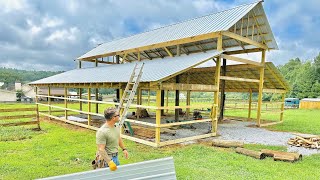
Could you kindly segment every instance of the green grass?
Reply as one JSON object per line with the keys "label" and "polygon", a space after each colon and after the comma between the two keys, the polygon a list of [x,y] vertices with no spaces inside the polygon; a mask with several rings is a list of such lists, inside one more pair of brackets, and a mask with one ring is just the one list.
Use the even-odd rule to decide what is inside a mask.
{"label": "green grass", "polygon": [[[94,157],[96,148],[95,145],[95,132],[70,126],[45,122],[41,122],[42,131],[31,131],[35,126],[0,128],[0,133],[1,137],[0,144],[0,179],[32,179],[91,170],[91,161]],[[216,148],[200,144],[196,144],[184,146],[174,146],[159,148],[154,148],[125,140],[126,147],[128,148],[130,155],[130,159],[125,159],[120,155],[120,163],[125,164],[155,159],[163,157],[173,156],[175,163],[175,167],[178,179],[289,179],[320,179],[320,174],[317,173],[320,166],[320,155],[305,156],[302,161],[291,163],[275,161],[270,158],[263,160],[259,160],[235,153],[233,149]],[[320,115],[318,110],[287,110],[284,117],[285,123],[269,127],[270,130],[291,131],[305,133],[320,134],[320,121],[316,119]],[[264,149],[269,149],[285,151],[285,147],[278,146],[250,145],[244,147],[255,150]],[[24,107],[25,105],[16,105],[0,104],[0,108],[18,107]]]}

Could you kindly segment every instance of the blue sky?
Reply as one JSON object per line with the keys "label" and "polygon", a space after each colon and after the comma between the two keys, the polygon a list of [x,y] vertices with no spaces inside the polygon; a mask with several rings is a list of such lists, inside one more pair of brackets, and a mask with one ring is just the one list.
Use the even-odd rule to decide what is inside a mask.
{"label": "blue sky", "polygon": [[[182,0],[141,0],[137,1],[131,0],[92,0],[88,1],[72,0],[29,0],[0,0],[0,41],[0,67],[34,70],[53,70],[53,71],[74,69],[76,65],[74,59],[95,47],[97,44],[128,36],[170,24],[228,9],[238,5],[254,2],[245,0],[200,0],[196,1]],[[320,0],[314,0],[304,1],[300,0],[266,0],[263,4],[270,24],[278,44],[280,50],[267,52],[267,60],[272,61],[275,65],[284,64],[290,59],[298,57],[303,60],[313,59],[320,51]],[[258,56],[253,54],[253,59]]]}

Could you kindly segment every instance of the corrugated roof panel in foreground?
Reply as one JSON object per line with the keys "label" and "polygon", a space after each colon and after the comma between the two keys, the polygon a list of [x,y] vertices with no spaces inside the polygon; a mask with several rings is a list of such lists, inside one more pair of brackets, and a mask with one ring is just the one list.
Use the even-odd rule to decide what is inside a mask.
{"label": "corrugated roof panel in foreground", "polygon": [[68,180],[74,179],[93,180],[102,180],[100,179],[107,180],[148,180],[146,179],[153,180],[176,180],[175,169],[173,159],[174,158],[171,157],[167,158],[141,162],[132,164],[122,165],[118,166],[117,170],[112,172],[107,168],[100,169],[89,171],[72,174],[45,178],[45,180],[53,180],[51,179],[57,180],[61,179]]}
{"label": "corrugated roof panel in foreground", "polygon": [[221,31],[225,31],[227,30],[244,16],[257,5],[260,1],[249,4],[241,5],[231,9],[193,19],[167,26],[156,29],[124,38],[104,43],[81,56],[77,59],[81,59],[109,53],[131,49],[171,41],[190,37]]}
{"label": "corrugated roof panel in foreground", "polygon": [[[127,82],[130,76],[137,61],[133,62],[134,63],[118,64],[91,68],[77,69],[69,71],[46,78],[30,83],[32,85],[40,84],[63,83],[108,83]],[[153,60],[145,60],[137,63],[145,63],[142,76],[140,82],[152,82],[157,81],[172,75],[183,70],[194,67],[207,61],[220,54],[222,52],[212,51],[207,51],[206,53],[202,53],[170,57],[162,59],[161,58]]]}

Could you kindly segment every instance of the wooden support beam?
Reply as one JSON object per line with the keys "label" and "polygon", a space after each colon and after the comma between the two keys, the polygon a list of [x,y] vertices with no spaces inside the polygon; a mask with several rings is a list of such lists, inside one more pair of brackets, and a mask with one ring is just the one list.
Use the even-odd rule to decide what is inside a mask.
{"label": "wooden support beam", "polygon": [[[222,121],[224,116],[224,112],[225,100],[225,80],[222,80],[220,84],[221,84],[220,89],[221,89],[220,102],[220,113],[218,121]],[[222,71],[222,75],[225,76],[226,76],[226,59],[223,59]]]}
{"label": "wooden support beam", "polygon": [[173,55],[167,47],[164,47],[164,49],[170,57],[173,57]]}
{"label": "wooden support beam", "polygon": [[222,35],[220,32],[217,40],[217,51],[223,51],[223,42]]}
{"label": "wooden support beam", "polygon": [[259,83],[259,80],[255,79],[240,78],[236,77],[222,76],[220,76],[220,79],[223,80],[237,81],[248,82],[252,82]]}
{"label": "wooden support beam", "polygon": [[212,122],[212,127],[211,131],[216,134],[217,132],[217,128],[218,120],[217,115],[218,117],[218,106],[219,94],[218,94],[220,83],[220,75],[221,63],[221,59],[219,55],[216,60],[216,65],[215,76],[215,81],[214,81],[216,86],[217,86],[218,91],[215,91],[214,94],[214,99],[212,111],[212,118],[211,116]]}
{"label": "wooden support beam", "polygon": [[[51,115],[51,110],[52,110],[50,106],[51,104],[51,98],[48,97],[48,102],[49,108],[48,106],[49,115]],[[48,86],[48,96],[51,96],[51,88],[52,87]]]}
{"label": "wooden support beam", "polygon": [[231,60],[244,63],[247,64],[249,64],[261,67],[262,65],[261,63],[251,60],[242,58],[229,55],[223,54],[219,55],[223,58],[230,60]]}
{"label": "wooden support beam", "polygon": [[[90,59],[82,60],[81,60],[78,62],[83,61],[92,62],[96,63],[109,64],[114,64],[116,63],[105,61],[100,61],[95,58]],[[100,57],[98,58],[103,58],[101,57]]]}
{"label": "wooden support beam", "polygon": [[[155,142],[158,146],[160,143],[160,132],[161,116],[161,111],[162,110],[158,109],[156,111],[156,125],[159,126],[154,129],[156,129],[155,134]],[[157,90],[156,93],[156,106],[159,107],[161,106],[161,90]]]}
{"label": "wooden support beam", "polygon": [[256,41],[254,41],[250,39],[234,33],[228,31],[224,31],[221,33],[225,36],[231,37],[231,38],[239,40],[243,42],[245,42],[249,44],[253,45],[259,48],[265,49],[269,49],[268,48],[265,44],[260,43]]}
{"label": "wooden support beam", "polygon": [[198,139],[208,138],[209,137],[216,136],[216,133],[208,133],[210,134],[206,134],[195,136],[184,138],[172,140],[161,142],[159,145],[160,147],[169,145],[174,144],[180,143],[183,142],[190,141]]}
{"label": "wooden support beam", "polygon": [[[68,92],[68,88],[65,87],[64,90],[64,97],[67,98],[69,98],[67,96]],[[67,108],[68,108],[68,106],[67,99],[64,99],[64,107]],[[68,112],[66,108],[64,113],[65,115],[65,119],[68,119]]]}
{"label": "wooden support beam", "polygon": [[266,93],[280,93],[280,94],[288,92],[286,90],[278,89],[265,89],[264,87],[263,92]]}
{"label": "wooden support beam", "polygon": [[[79,88],[79,99],[82,99],[82,88]],[[79,101],[79,108],[82,112],[82,101]]]}
{"label": "wooden support beam", "polygon": [[275,74],[275,72],[270,68],[268,64],[266,64],[266,67],[268,70],[273,76],[274,77],[278,80],[278,81],[283,87],[286,91],[288,91],[286,86],[283,82],[278,76],[279,75]]}
{"label": "wooden support beam", "polygon": [[249,89],[249,95],[248,110],[248,120],[251,120],[251,116],[252,102],[252,89]]}
{"label": "wooden support beam", "polygon": [[181,54],[181,49],[180,45],[177,45],[177,56],[180,56]]}
{"label": "wooden support beam", "polygon": [[91,126],[91,113],[90,115],[91,111],[91,101],[90,103],[91,97],[91,88],[86,89],[88,90],[88,94],[87,92],[88,98],[87,96],[88,102],[88,117],[87,115],[88,119],[88,126]]}
{"label": "wooden support beam", "polygon": [[[263,90],[264,78],[264,67],[265,66],[261,67],[259,71],[260,73],[259,91],[258,94],[258,103],[257,107],[258,105],[257,112],[257,126],[260,126],[261,122],[261,111]],[[261,59],[261,63],[264,64],[265,64],[265,50],[262,51]]]}
{"label": "wooden support beam", "polygon": [[189,90],[196,91],[217,91],[217,87],[214,85],[195,84],[191,84],[177,83],[162,83],[161,85],[161,89],[168,90],[178,90],[185,91]]}
{"label": "wooden support beam", "polygon": [[[98,101],[99,101],[99,93],[98,88],[95,88],[95,100]],[[98,113],[99,111],[99,104],[97,103],[95,103],[95,112]]]}

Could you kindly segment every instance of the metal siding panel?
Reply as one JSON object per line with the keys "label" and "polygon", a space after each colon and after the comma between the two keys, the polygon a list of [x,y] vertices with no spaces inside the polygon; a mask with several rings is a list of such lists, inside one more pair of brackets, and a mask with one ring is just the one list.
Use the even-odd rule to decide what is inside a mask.
{"label": "metal siding panel", "polygon": [[112,172],[107,168],[71,174],[59,176],[44,178],[45,180],[56,179],[54,180],[62,179],[66,180],[77,179],[86,179],[90,180],[99,179],[113,180],[130,179],[160,179],[158,180],[176,179],[174,163],[172,157],[166,158],[136,163],[119,166],[117,171]]}

